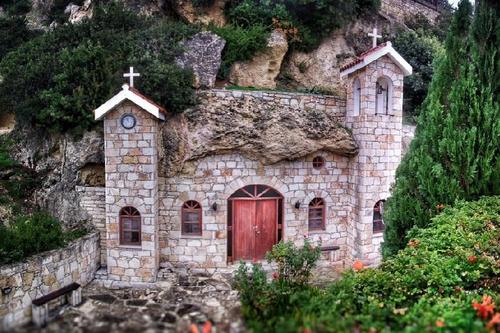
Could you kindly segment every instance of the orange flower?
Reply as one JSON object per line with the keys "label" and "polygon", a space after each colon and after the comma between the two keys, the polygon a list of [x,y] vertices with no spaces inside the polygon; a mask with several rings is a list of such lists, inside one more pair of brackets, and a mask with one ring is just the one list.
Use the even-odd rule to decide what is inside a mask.
{"label": "orange flower", "polygon": [[440,320],[437,320],[435,323],[436,327],[443,327],[445,326],[445,322]]}
{"label": "orange flower", "polygon": [[199,333],[198,327],[194,324],[191,324],[191,333]]}
{"label": "orange flower", "polygon": [[499,324],[500,324],[500,312],[498,312],[494,314],[492,318],[488,323],[486,326],[487,329],[494,331],[495,326]]}
{"label": "orange flower", "polygon": [[476,263],[477,259],[477,257],[473,255],[471,256],[470,256],[467,258],[468,262],[472,264]]}
{"label": "orange flower", "polygon": [[203,326],[202,331],[202,333],[211,333],[212,331],[212,323],[210,321],[206,321]]}
{"label": "orange flower", "polygon": [[359,260],[356,260],[353,264],[353,268],[355,271],[359,271],[363,269],[364,268],[364,264]]}
{"label": "orange flower", "polygon": [[414,248],[418,247],[420,243],[421,242],[417,239],[413,240],[411,240],[408,242],[408,246]]}
{"label": "orange flower", "polygon": [[495,307],[495,305],[492,300],[491,296],[485,295],[483,295],[482,299],[482,303],[479,303],[475,301],[472,304],[473,308],[477,311],[477,316],[483,319],[483,320],[488,318],[490,314],[493,314]]}

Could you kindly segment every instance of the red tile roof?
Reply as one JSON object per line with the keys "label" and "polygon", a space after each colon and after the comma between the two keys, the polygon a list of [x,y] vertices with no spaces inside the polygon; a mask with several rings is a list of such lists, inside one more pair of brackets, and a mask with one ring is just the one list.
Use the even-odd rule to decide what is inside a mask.
{"label": "red tile roof", "polygon": [[135,94],[144,99],[158,108],[162,114],[166,115],[167,112],[166,109],[156,103],[152,100],[141,93],[137,89],[133,87],[129,87],[128,89]]}
{"label": "red tile roof", "polygon": [[381,44],[362,53],[358,56],[354,60],[347,64],[342,66],[339,70],[343,71],[352,67],[362,62],[366,56],[367,56],[387,46],[387,42],[385,42]]}

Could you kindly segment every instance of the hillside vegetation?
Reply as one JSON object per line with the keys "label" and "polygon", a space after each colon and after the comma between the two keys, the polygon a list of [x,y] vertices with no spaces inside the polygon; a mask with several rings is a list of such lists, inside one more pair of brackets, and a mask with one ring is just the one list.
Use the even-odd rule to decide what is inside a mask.
{"label": "hillside vegetation", "polygon": [[317,288],[306,283],[311,268],[319,253],[306,242],[305,248],[297,249],[292,246],[276,245],[268,258],[278,264],[278,271],[274,273],[272,281],[267,281],[261,267],[255,264],[251,271],[243,263],[236,277],[236,287],[240,290],[246,324],[255,332],[352,332],[357,330],[368,332],[491,332],[499,328],[500,314],[495,306],[500,304],[500,197],[482,198],[475,202],[461,202],[434,217],[426,229],[413,229],[408,236],[410,240],[404,249],[375,269],[365,269],[356,265],[357,270],[350,270],[338,281],[323,289]]}

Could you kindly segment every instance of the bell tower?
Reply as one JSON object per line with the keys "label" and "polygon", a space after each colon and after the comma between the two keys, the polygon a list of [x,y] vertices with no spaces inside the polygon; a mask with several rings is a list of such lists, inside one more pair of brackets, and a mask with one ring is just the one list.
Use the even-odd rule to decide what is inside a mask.
{"label": "bell tower", "polygon": [[[159,264],[158,215],[158,137],[159,123],[165,119],[165,110],[141,94],[133,87],[125,84],[120,92],[94,111],[96,120],[104,119],[106,194],[107,270],[109,279],[128,283],[155,282]],[[130,77],[132,86],[135,74]]]}
{"label": "bell tower", "polygon": [[374,47],[358,56],[355,60],[341,68],[341,76],[347,79],[346,125],[351,128],[354,136],[359,146],[359,154],[351,161],[351,180],[353,184],[352,193],[354,198],[351,214],[352,225],[350,227],[352,233],[351,258],[361,260],[368,265],[377,265],[381,260],[380,247],[383,237],[383,228],[380,224],[379,214],[383,206],[383,202],[390,194],[390,187],[395,178],[395,172],[401,159],[402,123],[403,77],[412,73],[412,67],[395,51],[390,42],[376,45],[376,39],[380,37],[375,30],[372,35],[374,39]]}

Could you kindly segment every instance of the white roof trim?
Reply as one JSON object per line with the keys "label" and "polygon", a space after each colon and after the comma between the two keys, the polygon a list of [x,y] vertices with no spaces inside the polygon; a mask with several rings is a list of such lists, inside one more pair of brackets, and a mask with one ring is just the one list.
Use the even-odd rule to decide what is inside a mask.
{"label": "white roof trim", "polygon": [[356,71],[364,67],[385,55],[388,55],[403,72],[404,76],[411,75],[412,73],[412,67],[392,46],[391,42],[386,42],[386,46],[372,53],[365,56],[361,62],[355,65],[340,72],[340,76],[343,77]]}
{"label": "white roof trim", "polygon": [[165,116],[161,111],[159,107],[130,90],[128,85],[126,84],[122,86],[123,90],[110,99],[95,110],[94,109],[95,120],[99,120],[103,118],[105,114],[106,114],[117,106],[125,100],[129,100],[138,106],[151,114],[157,118],[161,120],[165,120]]}

